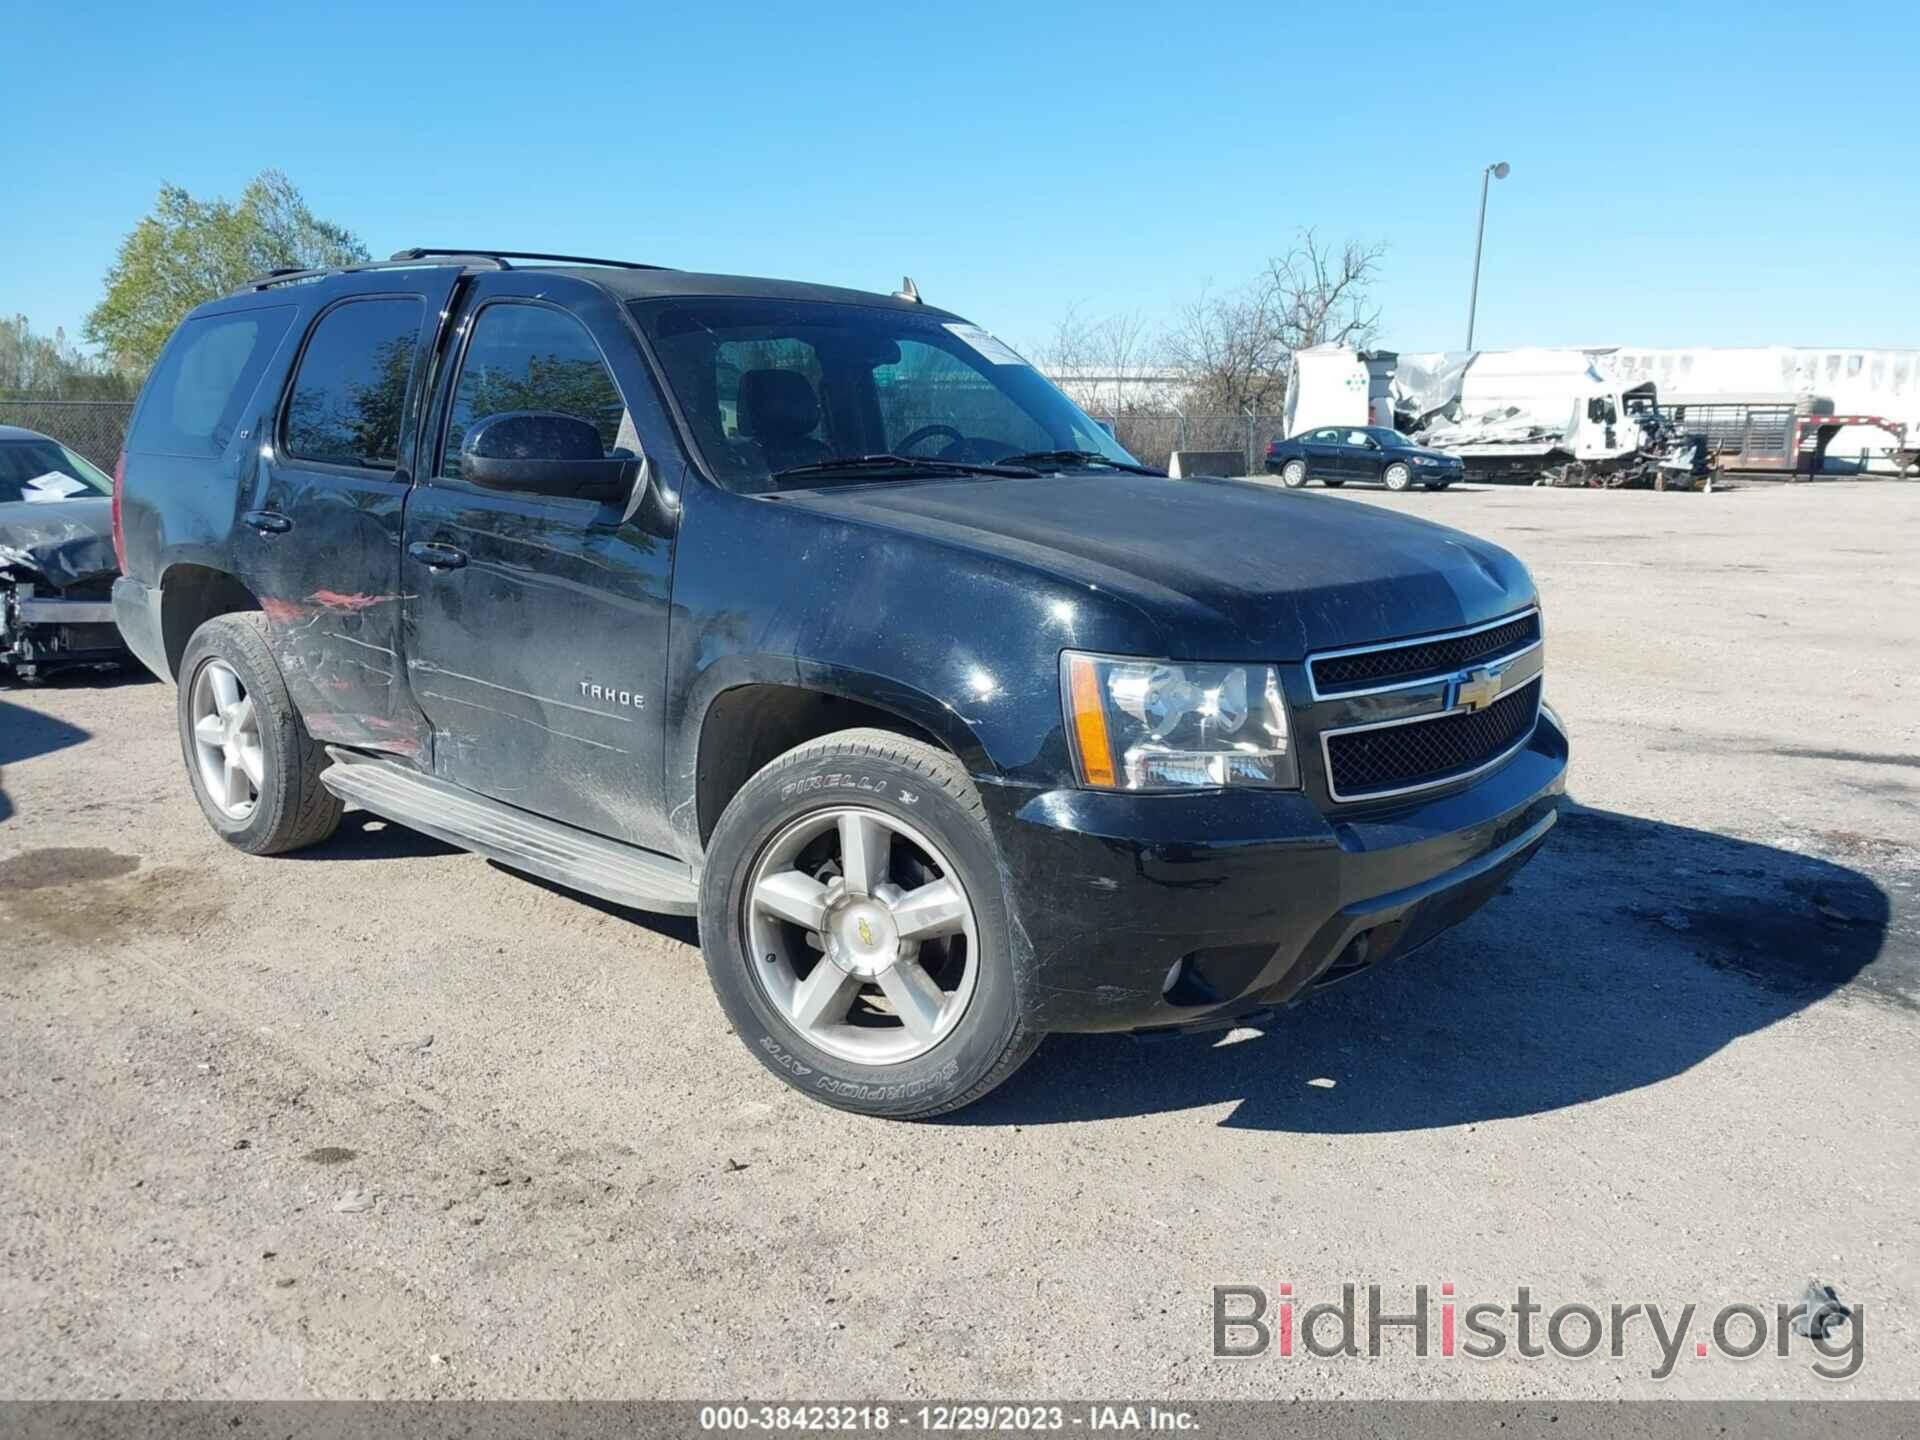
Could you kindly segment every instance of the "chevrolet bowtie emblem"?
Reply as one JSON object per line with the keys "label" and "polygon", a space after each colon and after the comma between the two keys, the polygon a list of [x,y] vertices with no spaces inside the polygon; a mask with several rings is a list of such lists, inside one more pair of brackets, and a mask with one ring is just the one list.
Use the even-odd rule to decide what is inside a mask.
{"label": "chevrolet bowtie emblem", "polygon": [[1504,688],[1504,676],[1500,669],[1482,668],[1462,673],[1455,681],[1455,706],[1473,710],[1484,709],[1498,699]]}

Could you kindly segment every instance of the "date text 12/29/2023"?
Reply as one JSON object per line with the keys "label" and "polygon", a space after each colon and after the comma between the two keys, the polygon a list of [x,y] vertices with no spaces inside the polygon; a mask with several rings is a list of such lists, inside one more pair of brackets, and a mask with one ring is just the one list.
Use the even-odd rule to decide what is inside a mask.
{"label": "date text 12/29/2023", "polygon": [[702,1406],[699,1416],[701,1430],[721,1435],[762,1433],[831,1434],[899,1430],[937,1434],[1061,1432],[1128,1433],[1190,1433],[1198,1426],[1198,1416],[1190,1410],[1132,1403],[1098,1403],[1070,1406],[1049,1403],[1007,1404],[959,1402],[938,1404],[739,1404]]}

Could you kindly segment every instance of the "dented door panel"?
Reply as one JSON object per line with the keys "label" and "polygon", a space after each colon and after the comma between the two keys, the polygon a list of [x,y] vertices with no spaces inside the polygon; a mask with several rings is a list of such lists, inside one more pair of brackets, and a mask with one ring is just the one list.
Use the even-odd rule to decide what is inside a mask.
{"label": "dented door panel", "polygon": [[[315,739],[416,758],[427,751],[427,726],[405,686],[398,656],[403,577],[399,551],[432,355],[459,272],[452,267],[351,276],[303,322],[302,345],[282,375],[274,408],[262,427],[257,481],[245,489],[234,533],[239,572],[252,580],[289,693]],[[314,416],[316,341],[328,319],[353,305],[370,305],[386,315],[413,315],[410,347],[396,332],[381,357],[382,374],[405,389],[399,398],[357,383],[347,387],[364,413]],[[393,455],[371,457],[382,464],[350,464],[300,451],[317,426],[337,435],[380,429],[398,434]]]}
{"label": "dented door panel", "polygon": [[[549,274],[511,272],[476,277],[463,298],[448,338],[422,463],[424,478],[408,499],[400,556],[404,623],[400,644],[410,693],[431,732],[433,773],[484,795],[602,834],[663,852],[674,848],[662,792],[662,722],[675,530],[671,510],[650,478],[664,456],[678,474],[678,446],[634,338],[615,305],[596,286]],[[608,502],[488,490],[463,479],[450,459],[449,416],[458,417],[461,375],[477,318],[491,305],[532,306],[579,323],[613,388],[620,447],[646,460],[634,496]]]}
{"label": "dented door panel", "polygon": [[448,547],[465,558],[457,568],[435,567],[409,553],[404,558],[407,674],[414,698],[432,725],[434,772],[440,777],[528,810],[635,843],[667,849],[660,813],[660,692],[664,680],[670,547],[666,539],[619,521],[619,510],[591,503],[494,494],[448,481],[417,490],[407,516],[407,543]]}

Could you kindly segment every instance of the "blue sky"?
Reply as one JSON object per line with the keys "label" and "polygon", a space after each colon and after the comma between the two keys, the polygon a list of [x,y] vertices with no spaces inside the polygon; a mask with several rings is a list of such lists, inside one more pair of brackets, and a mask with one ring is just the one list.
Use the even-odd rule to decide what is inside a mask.
{"label": "blue sky", "polygon": [[285,169],[319,214],[349,226],[380,256],[406,244],[494,245],[643,258],[674,265],[889,289],[910,272],[927,298],[1032,346],[1067,308],[1162,319],[1204,287],[1238,284],[1309,224],[1327,238],[1385,242],[1383,341],[1410,350],[1462,343],[1480,167],[1504,158],[1514,173],[1492,191],[1478,343],[1920,345],[1920,113],[1899,82],[1920,43],[1920,7],[1691,3],[1676,13],[1500,0],[1478,6],[1280,5],[831,4],[373,5],[351,0],[280,23],[263,7],[17,4],[7,22],[9,121],[0,138],[0,311],[76,334],[118,242],[169,179],[202,196],[233,195],[263,166]]}

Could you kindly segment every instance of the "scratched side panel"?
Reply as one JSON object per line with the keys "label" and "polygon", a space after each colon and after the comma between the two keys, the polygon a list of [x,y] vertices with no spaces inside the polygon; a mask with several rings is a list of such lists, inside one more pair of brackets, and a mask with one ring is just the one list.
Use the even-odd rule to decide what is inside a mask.
{"label": "scratched side panel", "polygon": [[402,563],[409,596],[404,646],[413,696],[434,727],[434,773],[484,795],[603,834],[662,851],[673,848],[661,801],[661,692],[665,676],[672,541],[632,523],[619,523],[613,507],[495,493],[444,483],[417,490],[407,511],[407,540],[455,547],[467,557],[461,568],[435,570],[409,556]]}
{"label": "scratched side panel", "polygon": [[248,554],[244,571],[254,584],[269,625],[270,641],[292,698],[316,739],[411,757],[424,753],[425,721],[396,682],[396,640],[401,602],[400,535],[406,485],[367,477],[348,477],[280,466],[270,487],[267,506],[294,522],[285,535],[237,531]]}

